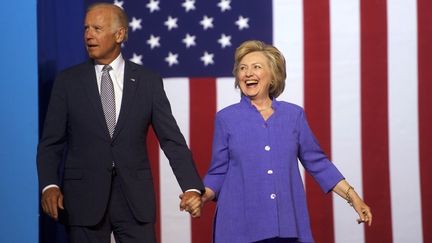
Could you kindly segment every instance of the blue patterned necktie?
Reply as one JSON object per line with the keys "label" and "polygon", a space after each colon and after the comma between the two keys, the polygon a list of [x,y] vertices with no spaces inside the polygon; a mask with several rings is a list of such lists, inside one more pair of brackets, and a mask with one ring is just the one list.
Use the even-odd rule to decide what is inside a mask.
{"label": "blue patterned necktie", "polygon": [[112,80],[109,74],[109,71],[112,70],[112,67],[108,65],[105,65],[102,70],[101,83],[101,88],[100,92],[101,100],[105,118],[110,135],[112,138],[116,124],[116,114],[115,99],[114,88]]}

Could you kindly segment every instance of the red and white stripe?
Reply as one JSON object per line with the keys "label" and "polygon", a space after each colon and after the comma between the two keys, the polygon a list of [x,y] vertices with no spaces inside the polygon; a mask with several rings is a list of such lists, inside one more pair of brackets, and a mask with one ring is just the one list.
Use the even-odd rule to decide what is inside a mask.
{"label": "red and white stripe", "polygon": [[[303,1],[299,0],[273,0],[274,45],[282,51],[287,61],[286,89],[279,99],[295,103],[305,108],[310,124],[322,147],[358,192],[372,208],[374,219],[372,228],[356,224],[357,215],[344,200],[333,194],[324,195],[309,176],[304,177],[310,210],[313,232],[316,242],[432,242],[432,175],[432,50],[432,2],[428,0],[407,1],[403,0],[390,0],[386,1],[366,0],[359,1],[331,0]],[[165,89],[170,100],[174,115],[193,153],[200,174],[204,175],[209,165],[213,128],[214,113],[226,106],[239,101],[240,93],[234,89],[234,79],[230,77],[215,77],[211,78],[168,78],[164,80]],[[196,243],[211,242],[211,233],[214,204],[207,205],[201,219],[190,219],[188,215],[178,209],[180,189],[165,157],[158,147],[154,134],[149,135],[149,147],[159,204],[157,231],[160,242],[167,243],[189,242]]]}

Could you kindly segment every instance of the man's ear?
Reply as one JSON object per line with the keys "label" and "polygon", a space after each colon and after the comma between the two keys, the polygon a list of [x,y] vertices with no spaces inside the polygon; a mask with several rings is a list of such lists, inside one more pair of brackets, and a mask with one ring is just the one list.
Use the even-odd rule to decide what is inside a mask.
{"label": "man's ear", "polygon": [[126,33],[126,29],[124,27],[120,27],[122,28],[119,28],[117,32],[115,34],[116,42],[118,43],[122,43],[125,39]]}

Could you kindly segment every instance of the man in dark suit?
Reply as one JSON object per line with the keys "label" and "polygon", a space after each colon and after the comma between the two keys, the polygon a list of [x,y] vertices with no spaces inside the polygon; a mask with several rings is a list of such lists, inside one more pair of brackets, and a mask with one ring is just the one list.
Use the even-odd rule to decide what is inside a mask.
{"label": "man in dark suit", "polygon": [[[44,212],[55,219],[59,219],[67,225],[71,242],[109,242],[111,231],[118,242],[155,242],[154,224],[155,220],[155,199],[152,176],[146,148],[146,139],[149,126],[152,125],[177,179],[184,193],[181,200],[181,207],[196,217],[200,215],[200,210],[189,210],[202,201],[200,196],[204,188],[196,169],[190,152],[172,114],[169,102],[163,89],[162,79],[159,75],[131,62],[124,60],[121,54],[121,45],[127,38],[128,19],[122,9],[112,4],[102,3],[93,5],[86,11],[84,40],[91,60],[68,69],[59,74],[54,84],[46,118],[43,135],[38,147],[37,161],[40,187],[42,192],[41,203]],[[58,166],[64,160],[64,175],[58,176]]]}

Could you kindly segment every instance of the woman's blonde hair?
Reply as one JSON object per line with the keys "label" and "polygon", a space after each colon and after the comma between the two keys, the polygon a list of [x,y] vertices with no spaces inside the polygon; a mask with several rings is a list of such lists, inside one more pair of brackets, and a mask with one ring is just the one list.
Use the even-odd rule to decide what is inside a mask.
{"label": "woman's blonde hair", "polygon": [[282,54],[277,48],[273,46],[257,40],[250,40],[244,42],[236,49],[235,56],[235,61],[233,70],[233,74],[235,77],[235,87],[238,88],[239,86],[239,81],[237,76],[238,70],[239,65],[244,56],[250,53],[255,52],[262,52],[267,59],[270,67],[271,68],[272,78],[269,89],[269,95],[271,98],[275,98],[279,96],[283,91],[285,87],[286,69],[285,59]]}

